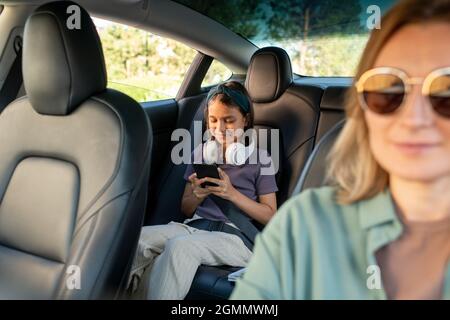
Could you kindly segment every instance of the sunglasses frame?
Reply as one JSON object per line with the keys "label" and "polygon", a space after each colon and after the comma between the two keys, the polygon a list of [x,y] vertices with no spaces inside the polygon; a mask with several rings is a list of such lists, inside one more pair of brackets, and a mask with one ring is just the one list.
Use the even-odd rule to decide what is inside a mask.
{"label": "sunglasses frame", "polygon": [[[413,85],[418,85],[422,84],[422,95],[425,97],[429,97],[430,87],[433,81],[437,78],[444,75],[450,75],[450,67],[439,68],[432,71],[424,78],[420,77],[409,77],[407,73],[399,68],[389,67],[378,67],[369,70],[363,73],[354,85],[356,89],[359,103],[363,110],[369,110],[376,113],[369,108],[364,97],[364,83],[372,76],[380,74],[398,76],[402,81],[405,88],[405,92],[401,104],[393,111],[385,114],[392,114],[399,110],[404,104],[408,95],[411,91]],[[433,111],[437,113],[433,108],[432,106]]]}

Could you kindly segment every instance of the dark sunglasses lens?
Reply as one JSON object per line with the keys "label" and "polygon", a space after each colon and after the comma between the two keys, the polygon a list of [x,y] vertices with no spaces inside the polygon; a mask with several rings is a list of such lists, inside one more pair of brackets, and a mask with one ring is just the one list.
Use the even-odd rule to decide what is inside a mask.
{"label": "dark sunglasses lens", "polygon": [[442,116],[446,117],[450,117],[450,74],[446,74],[438,77],[433,80],[430,86],[430,90],[429,94],[430,102],[433,108],[436,112]]}
{"label": "dark sunglasses lens", "polygon": [[370,77],[364,82],[363,89],[363,94],[364,100],[369,109],[374,112],[380,114],[385,114],[393,112],[402,104],[405,94],[405,86],[402,80],[397,75],[383,74],[378,74]]}

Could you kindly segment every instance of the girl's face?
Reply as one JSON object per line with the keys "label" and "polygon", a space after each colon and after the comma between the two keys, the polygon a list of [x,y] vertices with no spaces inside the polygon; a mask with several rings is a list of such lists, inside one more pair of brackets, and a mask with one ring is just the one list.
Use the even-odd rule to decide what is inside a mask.
{"label": "girl's face", "polygon": [[[393,113],[381,115],[368,110],[364,112],[369,134],[370,147],[377,162],[387,171],[390,176],[394,175],[403,179],[426,182],[430,182],[442,177],[450,177],[450,119],[439,115],[433,110],[427,98],[421,94],[422,84],[413,84],[411,92],[408,93],[402,106]],[[374,67],[394,67],[405,71],[409,77],[417,77],[424,78],[433,70],[445,67],[450,67],[450,23],[437,23],[407,25],[401,29],[387,42],[377,58]]]}
{"label": "girl's face", "polygon": [[208,107],[208,127],[211,134],[215,137],[216,141],[225,146],[234,142],[235,139],[239,140],[247,123],[247,118],[243,116],[237,107],[233,106],[231,107],[224,104],[217,99],[211,101]]}

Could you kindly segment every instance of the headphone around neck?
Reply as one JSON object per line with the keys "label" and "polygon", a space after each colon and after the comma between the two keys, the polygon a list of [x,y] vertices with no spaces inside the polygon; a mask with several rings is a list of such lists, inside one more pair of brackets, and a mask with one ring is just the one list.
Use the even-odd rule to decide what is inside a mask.
{"label": "headphone around neck", "polygon": [[[245,164],[246,161],[255,150],[255,142],[253,138],[248,146],[246,146],[243,143],[235,142],[229,145],[226,149],[225,156],[226,164],[236,165],[237,166]],[[213,139],[208,139],[203,145],[203,159],[205,163],[209,164],[222,163],[222,145]]]}

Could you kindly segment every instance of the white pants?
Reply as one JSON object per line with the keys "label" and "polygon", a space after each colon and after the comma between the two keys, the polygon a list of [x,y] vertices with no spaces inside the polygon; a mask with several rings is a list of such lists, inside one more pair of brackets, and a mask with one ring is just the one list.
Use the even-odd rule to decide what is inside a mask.
{"label": "white pants", "polygon": [[[238,236],[221,232],[213,232],[196,229],[184,224],[173,221],[166,225],[145,226],[142,229],[136,254],[133,264],[130,277],[132,298],[137,299],[168,299],[179,300],[184,299],[190,288],[198,267],[203,264],[211,266],[224,265],[243,267],[247,265],[252,253]],[[184,221],[193,220],[199,216]]]}

